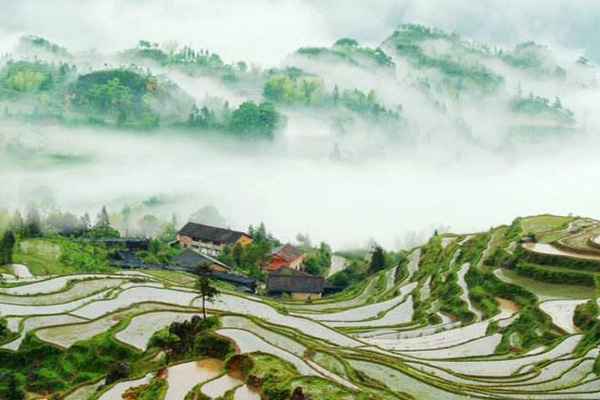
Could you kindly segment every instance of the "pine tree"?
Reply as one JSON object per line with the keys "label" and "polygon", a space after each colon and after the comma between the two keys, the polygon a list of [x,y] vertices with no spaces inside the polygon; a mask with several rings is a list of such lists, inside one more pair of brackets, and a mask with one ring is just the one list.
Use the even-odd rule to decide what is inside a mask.
{"label": "pine tree", "polygon": [[26,220],[24,228],[24,232],[26,236],[33,237],[41,236],[42,230],[41,232],[42,227],[41,218],[37,208],[32,206],[29,209],[27,213]]}
{"label": "pine tree", "polygon": [[340,96],[339,89],[337,85],[335,85],[333,90],[332,99],[334,104],[336,104],[339,102]]}
{"label": "pine tree", "polygon": [[14,246],[16,242],[15,236],[12,230],[7,230],[0,241],[0,265],[5,265],[12,264],[13,259],[12,258]]}
{"label": "pine tree", "polygon": [[110,227],[109,215],[105,206],[103,206],[100,212],[97,216],[97,221],[95,227],[96,228],[100,230],[106,229]]}
{"label": "pine tree", "polygon": [[91,224],[91,220],[89,214],[87,212],[81,216],[79,222],[79,226],[80,232],[83,234],[90,230]]}
{"label": "pine tree", "polygon": [[375,273],[381,270],[385,269],[385,257],[383,248],[377,245],[374,248],[372,255],[370,264],[370,268],[369,268],[372,273]]}

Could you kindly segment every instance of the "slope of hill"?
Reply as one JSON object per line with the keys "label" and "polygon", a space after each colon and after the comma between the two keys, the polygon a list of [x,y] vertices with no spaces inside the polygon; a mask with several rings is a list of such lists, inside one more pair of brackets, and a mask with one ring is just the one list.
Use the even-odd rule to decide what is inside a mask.
{"label": "slope of hill", "polygon": [[[115,271],[111,273],[39,277],[0,287],[0,301],[7,326],[3,339],[1,372],[27,377],[24,386],[28,392],[68,399],[119,397],[130,386],[141,392],[168,385],[167,398],[180,399],[188,393],[207,393],[209,397],[234,396],[253,389],[263,399],[285,399],[308,394],[316,398],[381,399],[386,398],[443,399],[594,399],[598,391],[600,326],[597,297],[593,289],[600,275],[600,252],[596,243],[600,222],[585,218],[542,215],[517,219],[510,224],[478,233],[434,236],[424,246],[412,250],[401,264],[373,275],[339,295],[308,303],[244,294],[226,289],[208,306],[213,317],[204,322],[191,318],[201,310],[198,295],[191,287],[195,282],[186,273],[150,274],[143,271]],[[172,394],[181,368],[189,381],[181,393]],[[209,357],[216,366],[195,366],[194,358]],[[195,334],[196,345],[185,342],[188,329]],[[116,360],[125,367],[110,367]],[[166,398],[163,390],[153,398]],[[6,384],[0,384],[0,390],[10,390]]]}
{"label": "slope of hill", "polygon": [[[409,23],[400,27],[377,47],[367,47],[350,38],[340,39],[330,47],[302,47],[285,59],[281,68],[251,65],[242,61],[227,63],[217,54],[167,42],[163,45],[141,40],[137,46],[115,55],[95,56],[71,54],[65,49],[42,38],[25,36],[15,51],[5,57],[0,77],[0,103],[6,118],[59,123],[88,123],[146,130],[170,127],[220,135],[229,131],[231,108],[245,102],[271,101],[281,109],[280,121],[288,120],[291,126],[306,125],[307,120],[322,126],[333,140],[355,146],[355,138],[404,145],[434,142],[453,142],[492,149],[507,148],[506,144],[517,143],[521,146],[530,146],[532,137],[540,144],[559,138],[576,141],[585,133],[589,105],[571,101],[577,96],[595,92],[597,88],[595,68],[585,59],[572,60],[555,54],[545,46],[530,42],[508,49],[487,45],[436,29]],[[121,74],[145,82],[142,89],[126,86],[134,82],[123,75],[124,82],[111,80],[113,87],[99,87],[93,94],[80,92],[90,78]],[[267,135],[254,135],[278,138],[286,136],[285,124],[280,124]],[[247,115],[242,122],[251,125],[261,124]],[[97,84],[108,85],[108,79]],[[197,121],[200,110],[203,121]]]}

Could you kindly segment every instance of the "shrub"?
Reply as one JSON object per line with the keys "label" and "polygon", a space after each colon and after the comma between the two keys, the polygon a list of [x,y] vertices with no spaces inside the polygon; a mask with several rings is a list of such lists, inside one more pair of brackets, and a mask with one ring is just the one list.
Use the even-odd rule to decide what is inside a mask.
{"label": "shrub", "polygon": [[593,327],[594,324],[598,321],[598,317],[600,313],[600,310],[595,299],[592,299],[587,302],[583,304],[578,305],[575,310],[573,317],[573,321],[575,325],[583,330],[587,330]]}
{"label": "shrub", "polygon": [[211,333],[205,333],[196,337],[195,344],[195,354],[224,360],[233,350],[231,343],[226,339],[222,338]]}
{"label": "shrub", "polygon": [[226,370],[232,375],[241,377],[241,379],[246,380],[252,371],[254,367],[254,363],[251,357],[245,354],[238,354],[240,355],[235,355],[230,358],[229,359],[226,364]]}

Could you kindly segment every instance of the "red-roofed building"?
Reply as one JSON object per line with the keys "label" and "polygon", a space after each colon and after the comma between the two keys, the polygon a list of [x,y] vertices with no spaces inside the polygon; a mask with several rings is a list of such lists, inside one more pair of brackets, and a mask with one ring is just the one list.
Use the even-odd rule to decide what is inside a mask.
{"label": "red-roofed building", "polygon": [[303,252],[288,244],[280,246],[273,249],[271,253],[271,259],[269,263],[266,268],[269,272],[273,271],[283,266],[286,266],[292,269],[296,270],[300,270],[303,263],[304,258],[304,254]]}

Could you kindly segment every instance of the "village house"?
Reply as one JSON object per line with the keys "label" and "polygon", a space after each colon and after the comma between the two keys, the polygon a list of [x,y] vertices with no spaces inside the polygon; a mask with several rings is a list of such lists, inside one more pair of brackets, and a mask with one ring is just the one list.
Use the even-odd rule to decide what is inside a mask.
{"label": "village house", "polygon": [[222,228],[216,227],[190,222],[188,222],[178,233],[177,239],[181,243],[183,250],[192,250],[209,256],[216,257],[222,252],[225,246],[233,247],[237,244],[246,245],[252,242],[252,237],[245,233]]}
{"label": "village house", "polygon": [[214,271],[227,272],[231,270],[231,267],[223,263],[212,257],[205,254],[190,250],[184,250],[183,252],[176,256],[173,260],[172,264],[175,266],[185,267],[191,270],[196,269],[203,266],[207,266]]}
{"label": "village house", "polygon": [[280,296],[284,293],[288,295],[294,300],[301,300],[308,301],[321,298],[323,292],[324,282],[324,277],[316,276],[289,267],[283,266],[271,272],[267,281],[267,294],[270,296]]}
{"label": "village house", "polygon": [[300,270],[304,260],[304,253],[296,248],[289,244],[276,247],[271,251],[271,258],[269,263],[266,267],[268,272],[274,271],[283,266],[286,266],[295,270]]}

